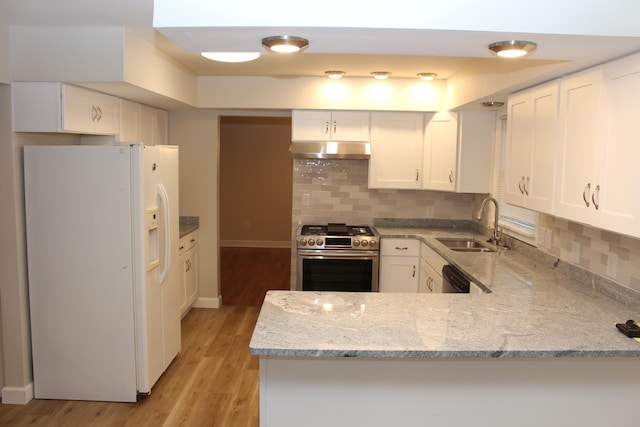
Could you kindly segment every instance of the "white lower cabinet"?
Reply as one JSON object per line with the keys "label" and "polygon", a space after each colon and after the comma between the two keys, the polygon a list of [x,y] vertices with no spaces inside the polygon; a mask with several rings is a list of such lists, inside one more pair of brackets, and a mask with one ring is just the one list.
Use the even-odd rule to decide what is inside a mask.
{"label": "white lower cabinet", "polygon": [[197,298],[199,286],[198,279],[198,257],[199,253],[198,246],[198,238],[197,231],[193,231],[179,240],[179,258],[182,268],[180,292],[180,312],[182,317],[186,314]]}
{"label": "white lower cabinet", "polygon": [[439,255],[432,249],[424,243],[421,243],[420,248],[420,276],[419,283],[420,283],[418,292],[425,293],[442,293],[443,287],[442,267],[446,264],[448,264],[446,260]]}
{"label": "white lower cabinet", "polygon": [[379,290],[381,292],[417,293],[419,281],[420,243],[417,239],[403,238],[381,238]]}

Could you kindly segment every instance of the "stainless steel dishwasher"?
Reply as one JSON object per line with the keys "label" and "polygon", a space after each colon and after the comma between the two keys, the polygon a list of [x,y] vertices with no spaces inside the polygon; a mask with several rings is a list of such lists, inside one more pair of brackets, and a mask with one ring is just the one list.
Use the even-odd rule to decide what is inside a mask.
{"label": "stainless steel dishwasher", "polygon": [[470,293],[471,280],[466,276],[458,269],[454,266],[448,264],[443,266],[442,272],[443,280],[443,293]]}

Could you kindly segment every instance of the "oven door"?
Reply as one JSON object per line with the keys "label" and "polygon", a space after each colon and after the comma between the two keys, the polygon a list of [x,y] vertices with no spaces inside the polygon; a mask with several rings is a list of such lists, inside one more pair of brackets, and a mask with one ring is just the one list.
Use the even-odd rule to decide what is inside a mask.
{"label": "oven door", "polygon": [[378,273],[379,255],[378,251],[299,250],[298,254],[296,290],[311,291],[336,291],[359,292],[378,292]]}

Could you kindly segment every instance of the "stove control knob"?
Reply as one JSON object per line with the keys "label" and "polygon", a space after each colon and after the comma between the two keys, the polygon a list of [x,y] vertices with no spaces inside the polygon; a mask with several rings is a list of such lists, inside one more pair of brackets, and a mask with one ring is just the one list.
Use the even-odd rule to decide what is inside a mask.
{"label": "stove control knob", "polygon": [[308,242],[309,246],[311,246],[315,245],[315,240],[313,239],[309,239]]}
{"label": "stove control knob", "polygon": [[316,241],[316,245],[318,246],[322,246],[324,242],[323,241],[322,239],[317,239]]}
{"label": "stove control knob", "polygon": [[307,244],[307,240],[303,238],[299,240],[299,242],[301,246],[306,246]]}
{"label": "stove control knob", "polygon": [[370,242],[369,240],[369,245],[372,247],[376,246],[377,242],[375,240],[371,240]]}
{"label": "stove control knob", "polygon": [[368,246],[368,242],[367,240],[363,240],[362,242],[361,240],[361,245],[364,247]]}
{"label": "stove control knob", "polygon": [[354,240],[353,242],[353,246],[357,247],[360,246],[360,241],[358,240]]}

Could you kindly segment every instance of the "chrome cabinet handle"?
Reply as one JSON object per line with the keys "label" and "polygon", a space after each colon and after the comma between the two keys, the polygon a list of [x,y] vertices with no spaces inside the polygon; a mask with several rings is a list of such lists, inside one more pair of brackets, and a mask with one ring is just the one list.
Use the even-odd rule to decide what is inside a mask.
{"label": "chrome cabinet handle", "polygon": [[408,250],[408,247],[395,247],[396,250],[402,250],[400,251]]}
{"label": "chrome cabinet handle", "polygon": [[325,121],[325,134],[329,134],[329,122],[327,121]]}
{"label": "chrome cabinet handle", "polygon": [[583,192],[583,199],[587,207],[591,206],[590,205],[590,203],[588,199],[588,191],[590,191],[591,185],[592,184],[588,183]]}
{"label": "chrome cabinet handle", "polygon": [[337,127],[337,123],[334,119],[333,124],[333,133],[336,133]]}
{"label": "chrome cabinet handle", "polygon": [[454,171],[450,170],[449,175],[449,182],[452,183],[453,183],[453,172]]}
{"label": "chrome cabinet handle", "polygon": [[523,194],[524,194],[524,192],[522,186],[524,181],[524,177],[522,177],[521,180],[518,185],[520,193]]}
{"label": "chrome cabinet handle", "polygon": [[419,178],[419,169],[416,169],[416,182],[418,182]]}
{"label": "chrome cabinet handle", "polygon": [[[592,194],[591,198],[595,208],[597,211],[599,208],[599,197],[600,185],[597,185],[595,188],[594,192]],[[598,201],[595,200],[598,199]]]}
{"label": "chrome cabinet handle", "polygon": [[523,176],[523,186],[524,194],[528,196],[529,195],[529,191],[527,189],[527,184],[529,181],[529,177],[525,178],[527,179],[525,181]]}
{"label": "chrome cabinet handle", "polygon": [[412,277],[414,277],[416,276],[416,267],[415,265],[413,266]]}
{"label": "chrome cabinet handle", "polygon": [[433,280],[430,276],[427,280],[427,286],[430,291],[433,291]]}

